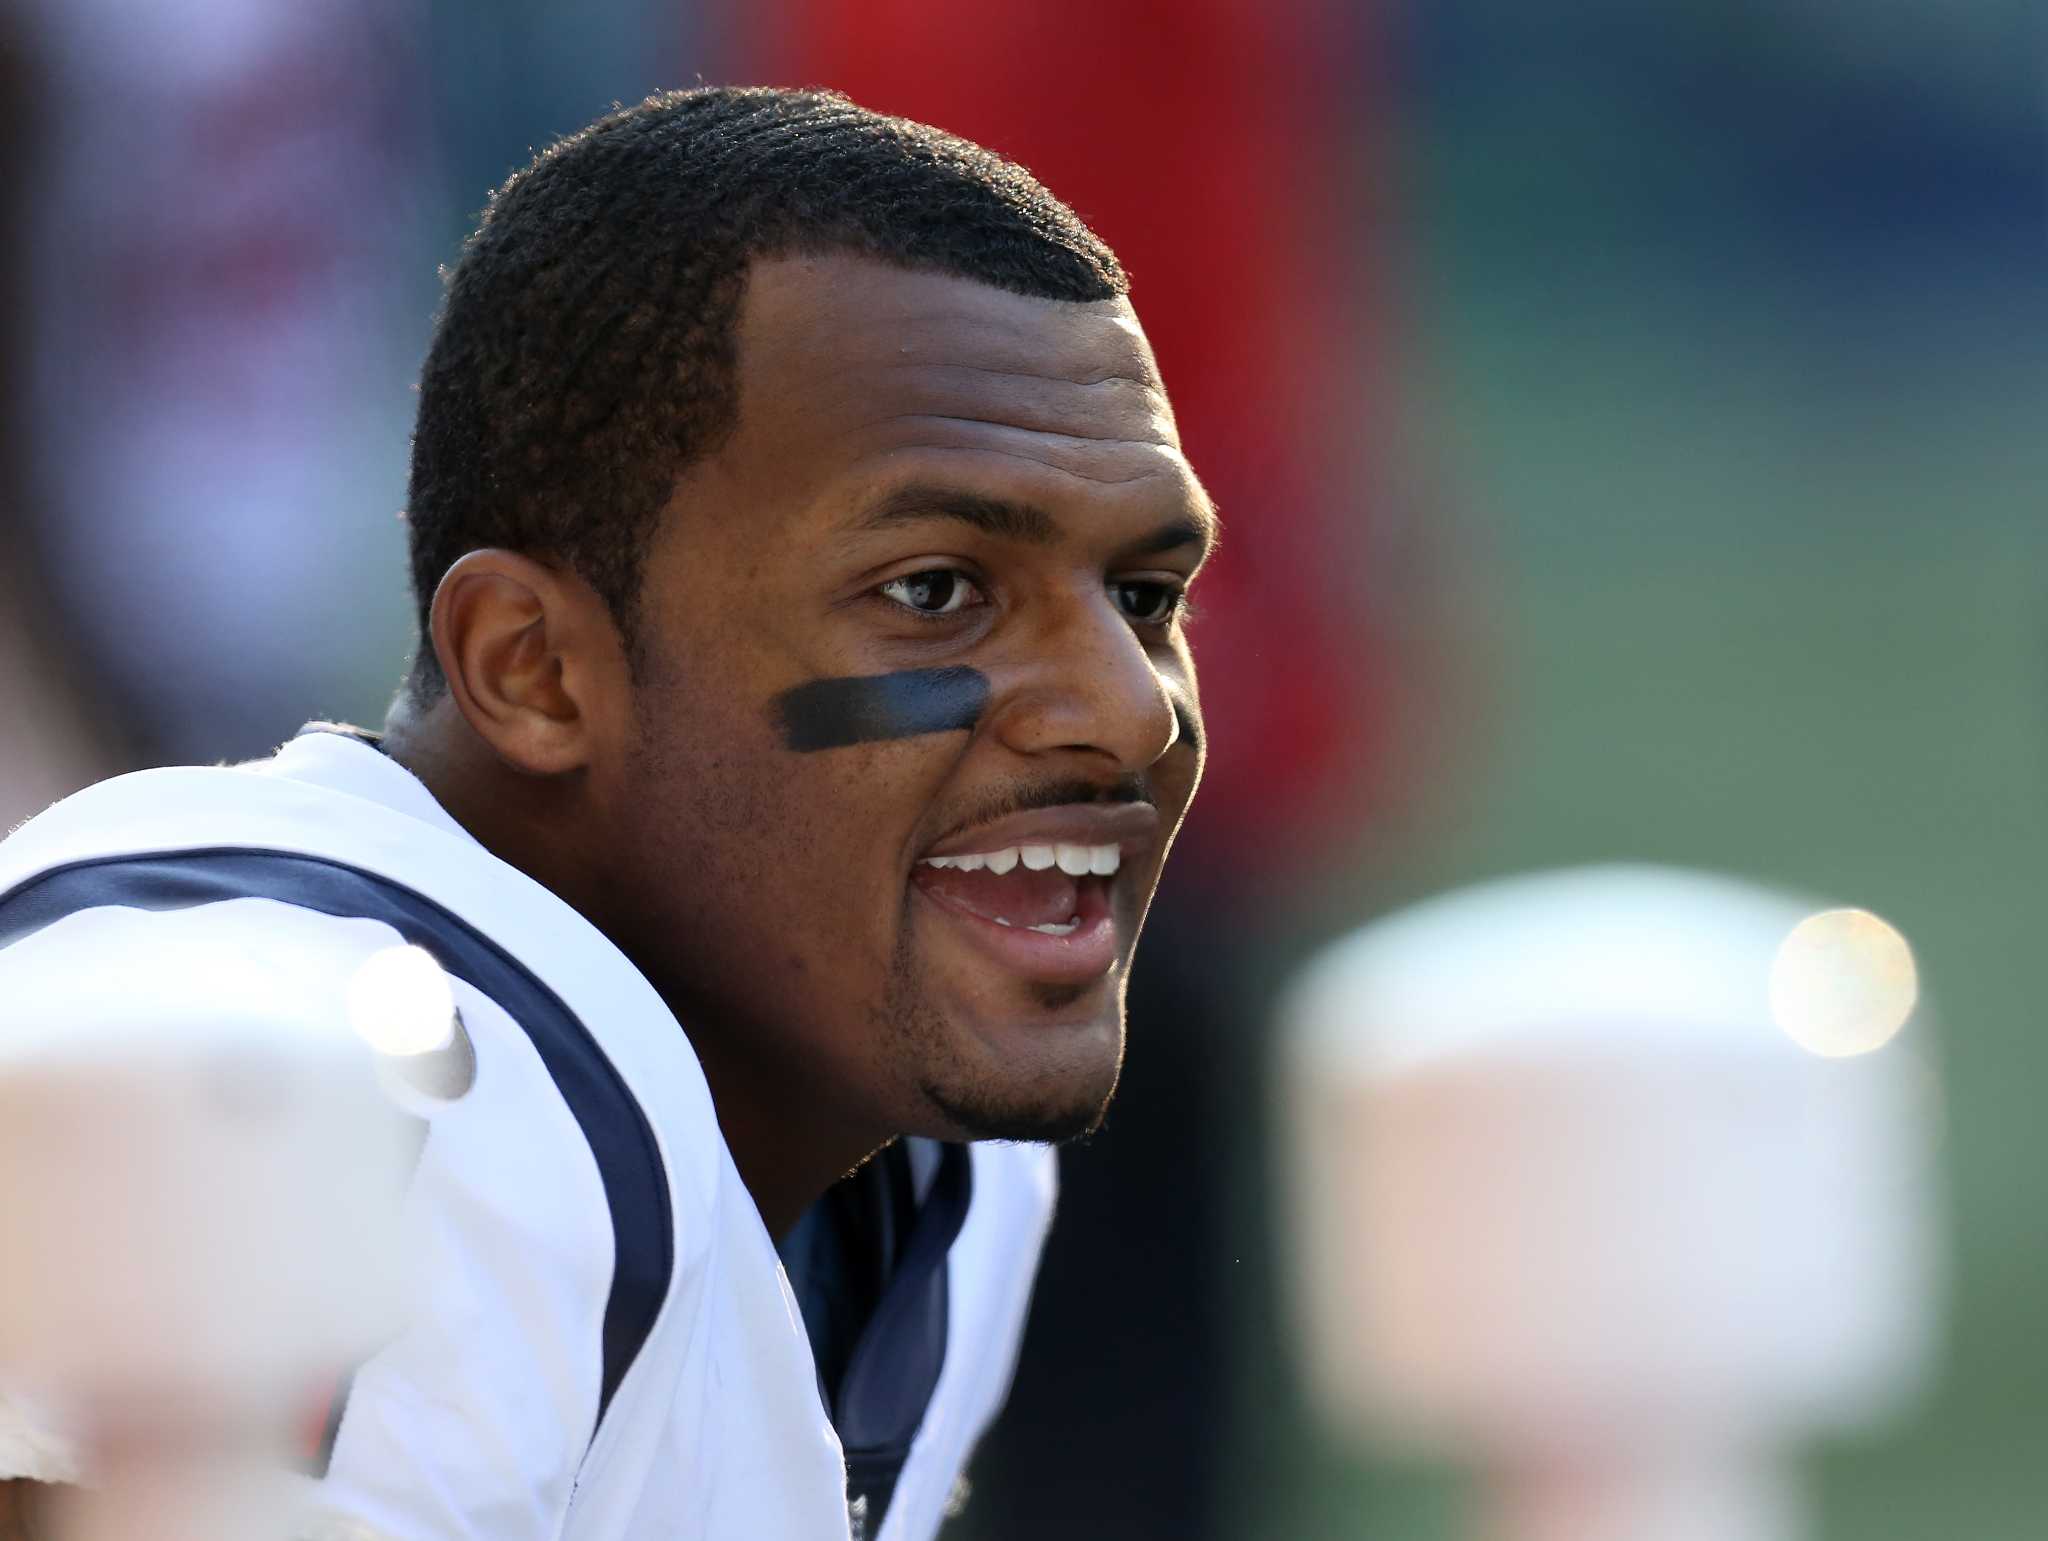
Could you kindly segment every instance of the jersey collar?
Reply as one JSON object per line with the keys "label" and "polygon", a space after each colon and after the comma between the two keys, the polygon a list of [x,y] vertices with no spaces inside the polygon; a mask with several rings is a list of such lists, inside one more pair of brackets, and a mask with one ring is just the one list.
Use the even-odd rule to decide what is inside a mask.
{"label": "jersey collar", "polygon": [[434,797],[424,783],[379,748],[379,736],[345,724],[317,721],[308,723],[269,760],[247,768],[292,779],[373,802],[474,842],[474,837]]}

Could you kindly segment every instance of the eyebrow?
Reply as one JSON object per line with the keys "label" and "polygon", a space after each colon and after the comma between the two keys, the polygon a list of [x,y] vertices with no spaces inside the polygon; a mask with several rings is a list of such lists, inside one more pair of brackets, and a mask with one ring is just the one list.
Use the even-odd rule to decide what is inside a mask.
{"label": "eyebrow", "polygon": [[903,524],[933,519],[950,519],[963,522],[990,535],[1035,544],[1051,544],[1058,538],[1058,523],[1045,511],[1032,505],[939,486],[914,485],[891,492],[866,511],[854,527],[861,531],[883,530]]}
{"label": "eyebrow", "polygon": [[1191,545],[1198,546],[1204,556],[1213,550],[1217,539],[1219,522],[1212,513],[1204,516],[1176,519],[1158,528],[1131,547],[1132,555],[1152,555]]}
{"label": "eyebrow", "polygon": [[[949,518],[993,536],[1036,545],[1053,544],[1059,537],[1058,520],[1035,505],[942,486],[918,484],[891,491],[863,513],[853,528],[864,533],[927,520]],[[1131,548],[1133,555],[1151,555],[1189,545],[1198,545],[1206,556],[1216,543],[1221,522],[1205,494],[1194,511],[1184,517],[1172,519],[1140,539]]]}

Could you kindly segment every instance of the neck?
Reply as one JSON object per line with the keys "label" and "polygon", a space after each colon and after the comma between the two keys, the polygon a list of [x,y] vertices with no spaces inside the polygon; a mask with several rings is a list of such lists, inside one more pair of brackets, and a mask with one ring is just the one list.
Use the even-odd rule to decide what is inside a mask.
{"label": "neck", "polygon": [[505,763],[471,728],[446,696],[422,709],[402,699],[387,718],[383,743],[386,753],[423,783],[441,806],[491,853],[515,867],[588,916],[595,875],[589,853],[594,847],[584,835],[589,822],[582,776],[543,776],[522,772]]}
{"label": "neck", "polygon": [[887,1136],[866,1125],[858,1127],[836,1123],[830,1114],[837,1101],[830,1086],[814,1087],[784,1066],[768,1065],[744,1052],[754,1034],[706,1030],[711,1020],[701,1008],[677,1007],[678,1020],[686,1023],[709,1087],[728,1151],[770,1235],[779,1242],[828,1188],[887,1143]]}
{"label": "neck", "polygon": [[887,1135],[838,1126],[827,1112],[836,1105],[832,1087],[810,1085],[784,1065],[770,1065],[745,1052],[753,1034],[717,1027],[725,1016],[663,966],[668,952],[646,929],[647,906],[620,902],[610,871],[592,855],[610,849],[575,778],[536,777],[508,767],[477,735],[446,696],[423,709],[402,697],[385,724],[384,748],[391,758],[420,780],[445,810],[490,852],[554,893],[605,935],[647,979],[688,1033],[707,1081],[725,1143],[770,1235],[780,1240],[829,1186],[884,1144]]}

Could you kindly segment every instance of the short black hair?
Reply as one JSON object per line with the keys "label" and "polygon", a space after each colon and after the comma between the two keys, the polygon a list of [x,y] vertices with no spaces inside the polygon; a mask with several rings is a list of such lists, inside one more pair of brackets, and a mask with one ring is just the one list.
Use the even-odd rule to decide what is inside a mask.
{"label": "short black hair", "polygon": [[423,702],[444,687],[429,639],[428,614],[439,579],[468,550],[503,545],[568,565],[606,601],[632,652],[643,556],[678,474],[732,433],[738,412],[736,327],[749,264],[762,257],[840,250],[977,280],[1024,296],[1089,302],[1125,295],[1128,281],[1110,249],[1023,168],[969,141],[916,122],[868,111],[832,91],[718,87],[659,93],[549,147],[495,191],[451,272],[421,379],[408,494],[409,557],[421,636],[410,685]]}

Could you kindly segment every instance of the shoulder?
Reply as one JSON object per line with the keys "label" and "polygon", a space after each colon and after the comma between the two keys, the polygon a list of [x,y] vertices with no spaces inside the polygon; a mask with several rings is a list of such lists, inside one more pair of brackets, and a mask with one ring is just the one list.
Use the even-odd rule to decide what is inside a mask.
{"label": "shoulder", "polygon": [[[479,1490],[514,1483],[563,1501],[595,1427],[619,1425],[605,1447],[635,1445],[672,1364],[699,1346],[700,1303],[712,1272],[732,1273],[752,1235],[734,1221],[731,1168],[689,1040],[645,979],[576,911],[474,842],[396,769],[362,757],[353,783],[326,785],[259,768],[149,772],[103,784],[62,803],[0,844],[0,1000],[33,975],[56,1021],[75,1020],[96,978],[101,998],[157,1032],[236,1004],[267,1017],[281,996],[358,1007],[356,975],[369,960],[400,945],[425,949],[444,972],[474,1076],[461,1097],[420,1100],[398,1086],[424,1133],[407,1204],[416,1229],[422,1297],[414,1328],[360,1371],[334,1430],[336,1491],[380,1489],[421,1464],[423,1494],[444,1480],[455,1456],[504,1461],[476,1478]],[[375,755],[352,744],[319,745],[329,757]],[[774,1284],[773,1256],[763,1237],[760,1277]]]}
{"label": "shoulder", "polygon": [[652,1328],[679,1270],[677,1241],[701,1246],[722,1148],[700,1072],[678,1026],[636,970],[578,914],[455,829],[404,805],[246,769],[149,772],[91,788],[27,825],[0,848],[0,979],[35,982],[55,1021],[76,1016],[96,977],[110,993],[145,1003],[149,1029],[169,1031],[189,1013],[203,1019],[231,1003],[325,1000],[331,1009],[377,1009],[355,986],[366,962],[399,945],[424,948],[444,973],[458,1013],[457,1030],[474,1057],[473,1081],[460,1100],[420,1111],[432,1126],[415,1183],[416,1204],[440,1231],[451,1274],[472,1277],[480,1266],[502,1287],[526,1277],[569,1311],[576,1336],[602,1340],[591,1391],[607,1400]]}
{"label": "shoulder", "polygon": [[663,1161],[646,1112],[590,1025],[630,968],[576,970],[584,999],[574,1007],[542,975],[559,967],[568,929],[554,899],[470,842],[375,801],[257,768],[148,771],[94,786],[49,810],[0,845],[0,976],[8,996],[48,1034],[104,1017],[124,1019],[133,1035],[161,1039],[223,1017],[272,1023],[280,1033],[311,1013],[346,1022],[391,1061],[407,1053],[389,1030],[416,1003],[392,996],[377,963],[398,948],[430,955],[459,1048],[473,1059],[460,1109],[435,1107],[439,1152],[475,1151],[481,1164],[523,1171],[534,1156],[562,1176],[542,1186],[501,1178],[490,1190],[499,1208],[586,1212],[594,1191],[598,1219],[669,1233]]}
{"label": "shoulder", "polygon": [[[0,983],[17,1052],[37,1036],[58,1038],[86,1024],[117,1024],[125,1039],[161,1042],[229,1020],[283,1034],[313,1019],[354,1029],[391,1073],[386,1082],[408,1109],[433,1122],[438,1155],[461,1157],[495,1207],[562,1222],[536,1228],[535,1242],[590,1232],[592,1214],[634,1234],[670,1233],[663,1155],[645,1110],[585,1020],[522,959],[474,920],[379,874],[291,851],[220,849],[106,855],[34,873],[0,894]],[[421,1036],[456,1076],[418,1075]],[[423,971],[388,967],[390,959],[422,954]]]}
{"label": "shoulder", "polygon": [[0,947],[59,917],[93,908],[126,907],[160,913],[236,900],[265,900],[343,921],[372,922],[431,952],[447,972],[497,1004],[523,1031],[580,1120],[605,1142],[630,1146],[637,1162],[658,1164],[666,1146],[690,1210],[708,1205],[720,1143],[703,1076],[679,1024],[643,976],[590,922],[549,890],[487,851],[441,810],[424,787],[373,749],[329,734],[308,733],[271,760],[246,767],[145,772],[103,783],[61,803],[0,844]]}
{"label": "shoulder", "polygon": [[[649,1334],[671,1283],[674,1238],[660,1158],[638,1107],[567,1007],[478,932],[428,938],[404,912],[330,913],[266,893],[237,892],[189,852],[180,861],[94,866],[94,891],[64,895],[61,881],[16,891],[38,896],[36,925],[0,949],[0,1084],[48,1054],[73,1055],[83,1040],[137,1049],[150,1061],[201,1086],[219,1063],[189,1050],[225,1042],[252,1046],[311,1027],[366,1039],[387,1088],[417,1129],[404,1221],[417,1289],[413,1329],[356,1373],[338,1429],[336,1492],[369,1491],[410,1452],[461,1472],[478,1493],[517,1473],[482,1469],[462,1430],[497,1419],[493,1449],[516,1451],[519,1472],[546,1473],[551,1493],[565,1502],[583,1447]],[[440,964],[440,1042],[427,1052],[460,1060],[462,1075],[423,1085],[417,1046],[380,1036],[418,1008],[377,985],[375,961],[425,942]],[[200,902],[176,904],[166,884],[207,885]],[[0,928],[10,924],[10,903],[0,899]]]}

